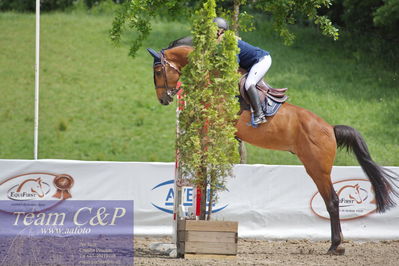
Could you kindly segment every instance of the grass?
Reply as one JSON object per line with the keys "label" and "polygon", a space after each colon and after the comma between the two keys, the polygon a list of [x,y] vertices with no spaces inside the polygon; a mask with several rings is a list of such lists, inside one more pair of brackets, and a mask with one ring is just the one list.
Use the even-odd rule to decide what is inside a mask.
{"label": "grass", "polygon": [[[129,36],[125,37],[120,48],[114,48],[107,37],[113,16],[101,15],[50,13],[41,16],[40,117],[39,158],[121,161],[174,161],[175,121],[175,105],[164,107],[156,101],[152,77],[152,60],[144,48],[149,47],[157,49],[166,47],[169,42],[190,33],[187,25],[176,22],[156,22],[149,38],[134,60],[127,57]],[[290,102],[308,109],[319,115],[332,124],[343,124],[353,126],[363,134],[376,161],[384,165],[399,165],[399,136],[398,132],[399,116],[399,96],[398,73],[385,67],[383,61],[370,61],[366,54],[353,53],[344,49],[344,44],[320,37],[313,29],[293,28],[298,36],[294,46],[286,47],[272,33],[267,22],[259,25],[258,32],[243,34],[243,39],[272,52],[273,64],[267,79],[275,87],[289,87]],[[0,25],[2,29],[0,61],[0,159],[33,159],[33,154],[35,19],[33,14],[0,13]],[[277,164],[301,164],[291,153],[264,150],[248,145],[248,163]],[[337,155],[336,165],[358,165],[353,157],[341,152]]]}

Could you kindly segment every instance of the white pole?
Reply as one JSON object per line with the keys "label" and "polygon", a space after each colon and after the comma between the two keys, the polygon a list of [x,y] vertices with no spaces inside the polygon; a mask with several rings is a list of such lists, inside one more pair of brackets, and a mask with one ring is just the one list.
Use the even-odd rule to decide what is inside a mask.
{"label": "white pole", "polygon": [[35,110],[34,131],[34,159],[37,160],[38,158],[38,139],[39,117],[39,69],[40,55],[39,57],[40,51],[40,0],[36,0],[36,53],[35,74]]}

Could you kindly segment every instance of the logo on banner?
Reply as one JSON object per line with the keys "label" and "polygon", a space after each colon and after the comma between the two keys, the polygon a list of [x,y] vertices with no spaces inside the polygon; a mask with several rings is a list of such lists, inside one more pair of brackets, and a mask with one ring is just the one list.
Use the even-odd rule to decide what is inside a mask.
{"label": "logo on banner", "polygon": [[72,197],[70,190],[72,187],[74,183],[74,182],[73,178],[69,175],[65,174],[60,174],[62,175],[58,175],[55,177],[53,182],[56,188],[57,188],[57,192],[52,196],[59,199],[67,199]]}
{"label": "logo on banner", "polygon": [[[174,195],[175,197],[174,188],[174,180],[172,179],[161,183],[155,186],[151,190],[156,194],[151,198],[155,198],[159,199],[150,203],[157,209],[166,213],[173,214],[174,204]],[[186,187],[182,187],[182,192],[183,200],[182,204],[186,207],[193,207],[193,188],[185,186]],[[212,213],[216,213],[226,208],[228,204],[221,206],[215,206],[218,205],[214,203]],[[207,204],[209,203],[209,199],[207,199]]]}
{"label": "logo on banner", "polygon": [[2,182],[0,182],[0,192],[6,194],[8,199],[19,201],[40,200],[53,198],[62,199],[67,199],[72,197],[70,191],[74,183],[73,179],[70,175],[64,174],[57,175],[48,173],[29,173],[9,178]]}
{"label": "logo on banner", "polygon": [[16,202],[7,199],[0,201],[0,243],[1,265],[106,265],[125,266],[134,264],[133,234],[134,202],[127,200],[78,200],[56,201],[60,204],[54,204],[54,200],[32,200],[28,202]]}
{"label": "logo on banner", "polygon": [[[339,199],[339,212],[341,220],[351,220],[363,217],[375,212],[376,208],[374,195],[371,183],[366,179],[349,179],[332,183]],[[329,215],[327,211],[323,200],[319,192],[316,192],[311,199],[310,206],[313,213],[322,218],[329,219]]]}

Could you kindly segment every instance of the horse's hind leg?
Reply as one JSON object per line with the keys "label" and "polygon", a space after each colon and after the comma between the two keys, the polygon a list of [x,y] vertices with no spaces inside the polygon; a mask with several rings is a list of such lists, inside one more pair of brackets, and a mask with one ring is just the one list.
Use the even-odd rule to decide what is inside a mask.
{"label": "horse's hind leg", "polygon": [[[331,246],[328,251],[328,254],[342,255],[346,251],[340,245],[343,239],[339,216],[339,199],[333,187],[330,174],[335,156],[336,147],[334,142],[334,146],[330,145],[325,145],[322,148],[313,144],[309,144],[310,148],[302,150],[301,154],[297,154],[303,163],[307,172],[311,177],[315,183],[325,203],[328,212],[330,216],[331,230]],[[327,147],[330,146],[330,149]]]}
{"label": "horse's hind leg", "polygon": [[321,178],[316,180],[312,177],[315,182],[322,197],[325,203],[328,212],[330,217],[331,231],[331,245],[327,254],[340,255],[344,254],[345,250],[343,247],[340,247],[341,242],[342,244],[343,238],[339,216],[339,200],[337,195],[333,187],[330,179],[330,175],[322,175]]}

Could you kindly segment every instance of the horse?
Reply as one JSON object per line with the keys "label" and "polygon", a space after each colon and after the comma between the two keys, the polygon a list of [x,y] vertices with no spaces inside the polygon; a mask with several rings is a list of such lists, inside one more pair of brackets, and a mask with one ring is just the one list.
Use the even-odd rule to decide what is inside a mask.
{"label": "horse", "polygon": [[[307,173],[312,179],[324,201],[325,205],[330,217],[331,235],[331,245],[328,250],[327,254],[340,255],[345,254],[345,248],[341,246],[343,238],[339,216],[339,199],[331,181],[331,173],[335,158],[337,148],[344,148],[354,153],[358,161],[371,183],[374,190],[376,201],[376,210],[381,213],[396,205],[395,200],[399,195],[394,181],[399,180],[399,175],[381,167],[372,160],[365,141],[358,131],[351,127],[343,125],[331,125],[315,114],[301,107],[285,102],[274,116],[268,117],[268,121],[255,128],[248,125],[251,119],[250,111],[242,109],[239,114],[239,118],[235,121],[236,137],[247,143],[263,148],[268,149],[287,151],[296,155],[304,165]],[[154,60],[153,70],[154,74],[154,82],[157,98],[162,105],[167,105],[171,103],[175,94],[179,91],[178,84],[182,68],[189,63],[188,55],[193,51],[193,46],[183,45],[169,47],[158,53],[151,49],[148,49]]]}
{"label": "horse", "polygon": [[43,198],[45,194],[43,190],[41,177],[34,179],[28,179],[21,183],[16,190],[16,192],[18,192],[23,193],[23,192],[36,194],[39,198]]}

